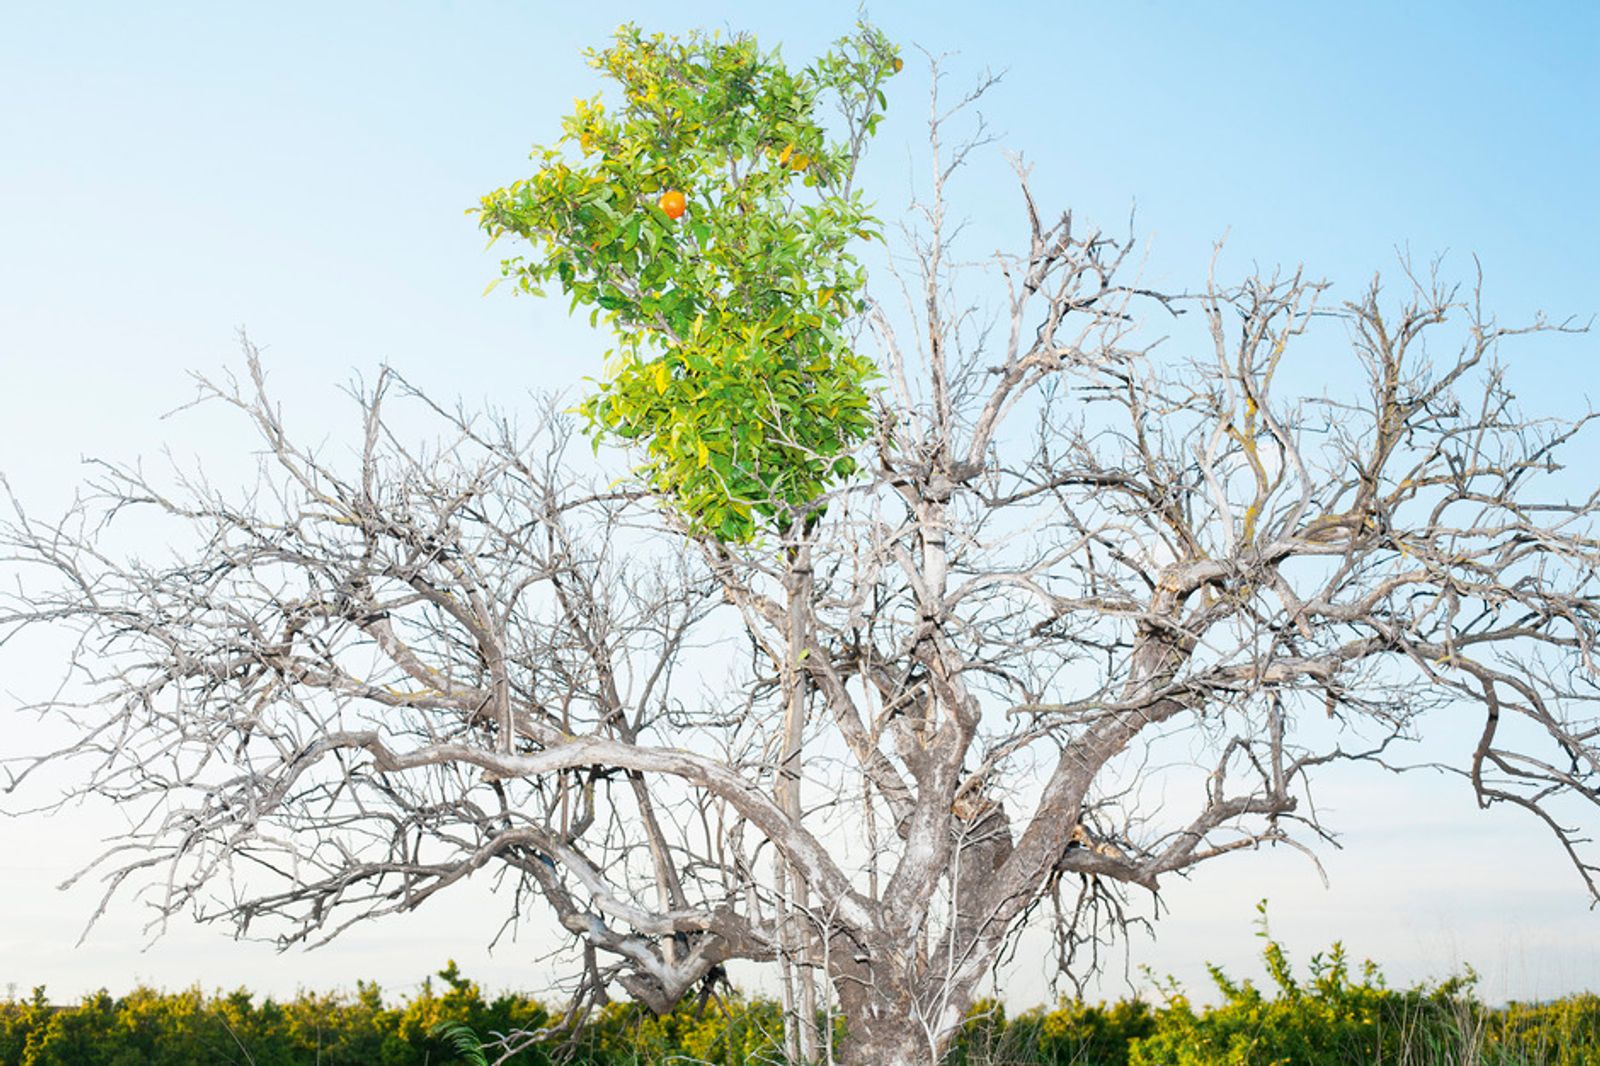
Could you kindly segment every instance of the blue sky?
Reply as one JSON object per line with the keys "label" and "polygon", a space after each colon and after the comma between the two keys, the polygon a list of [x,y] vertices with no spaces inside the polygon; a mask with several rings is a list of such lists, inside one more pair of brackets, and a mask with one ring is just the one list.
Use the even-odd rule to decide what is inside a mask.
{"label": "blue sky", "polygon": [[[851,26],[855,4],[214,4],[12,3],[0,8],[0,468],[40,511],[66,501],[85,454],[203,456],[220,481],[244,465],[227,422],[207,414],[159,419],[191,394],[187,372],[230,366],[238,327],[266,346],[279,396],[305,427],[328,425],[344,408],[332,387],[388,361],[430,391],[471,402],[578,384],[604,347],[555,303],[481,296],[496,260],[463,212],[484,192],[524,174],[529,144],[554,137],[559,115],[598,86],[579,54],[626,19],[669,32],[697,27],[748,30],[801,61]],[[908,55],[866,177],[885,217],[895,218],[920,167],[927,73],[915,49],[946,54],[953,88],[989,67],[1006,73],[983,107],[999,140],[953,191],[976,257],[1017,235],[1017,200],[1000,149],[1026,155],[1039,201],[1120,226],[1136,201],[1152,285],[1197,285],[1215,240],[1227,233],[1226,270],[1299,262],[1349,296],[1405,249],[1470,281],[1474,254],[1484,265],[1488,303],[1509,320],[1600,313],[1600,78],[1593,62],[1600,8],[1585,4],[875,4],[868,11]],[[1175,888],[1160,945],[1137,944],[1135,960],[1198,982],[1204,957],[1248,973],[1254,900],[1272,896],[1275,926],[1302,959],[1335,937],[1386,961],[1401,981],[1476,964],[1490,995],[1551,995],[1600,983],[1600,926],[1548,839],[1515,816],[1479,817],[1460,786],[1412,778],[1339,784],[1347,850],[1325,854],[1335,884],[1325,892],[1302,859],[1248,855]],[[149,980],[291,989],[383,974],[399,989],[451,955],[489,985],[529,984],[531,947],[482,951],[495,926],[469,905],[364,933],[308,959],[235,946],[216,933],[180,930],[142,954],[131,907],[78,950],[66,950],[93,901],[48,890],[92,844],[97,822],[87,815],[47,825],[0,821],[0,890],[16,920],[0,931],[0,985],[47,983],[60,994]],[[1507,352],[1516,391],[1530,409],[1575,415],[1600,391],[1600,336],[1544,339]],[[0,660],[0,702],[36,683],[29,664]],[[1037,975],[1017,973],[1016,998],[1040,996]]]}

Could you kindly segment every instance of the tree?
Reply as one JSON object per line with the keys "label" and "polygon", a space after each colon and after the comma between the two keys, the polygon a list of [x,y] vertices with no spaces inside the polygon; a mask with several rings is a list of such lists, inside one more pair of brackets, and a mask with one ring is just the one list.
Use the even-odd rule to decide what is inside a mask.
{"label": "tree", "polygon": [[[74,685],[34,709],[81,725],[78,741],[17,768],[74,763],[80,790],[149,813],[99,864],[111,891],[142,884],[161,916],[187,911],[289,944],[324,941],[352,923],[415,907],[479,869],[501,870],[512,910],[546,906],[574,944],[573,1018],[619,989],[656,1011],[713,992],[733,959],[781,966],[794,1055],[867,1063],[936,1062],[998,958],[1021,931],[1048,924],[1069,977],[1095,966],[1105,937],[1136,917],[1127,896],[1217,856],[1266,845],[1307,847],[1328,831],[1307,798],[1318,769],[1340,760],[1390,767],[1398,743],[1474,713],[1480,739],[1458,771],[1480,804],[1518,806],[1549,827],[1592,895],[1598,869],[1581,827],[1600,800],[1595,493],[1572,497],[1559,462],[1586,425],[1520,414],[1496,356],[1503,341],[1558,325],[1503,326],[1437,272],[1406,269],[1398,300],[1374,284],[1344,304],[1299,271],[1156,294],[1129,277],[1133,241],[1039,209],[1021,165],[1022,250],[994,260],[1006,302],[988,329],[958,292],[946,187],[980,136],[951,145],[956,108],[931,100],[932,180],[908,229],[904,312],[866,291],[848,242],[874,230],[850,183],[895,54],[866,31],[798,75],[746,40],[623,38],[597,61],[642,98],[611,117],[583,104],[567,129],[584,158],[541,155],[538,175],[485,201],[488,226],[534,239],[534,257],[507,268],[520,285],[555,281],[617,329],[617,364],[582,410],[592,429],[636,444],[637,478],[591,486],[565,454],[577,428],[554,401],[524,423],[434,405],[389,370],[362,391],[359,455],[342,464],[300,444],[269,395],[258,353],[245,343],[246,378],[207,387],[250,419],[264,448],[260,484],[243,494],[159,484],[137,467],[114,465],[61,521],[15,512],[0,537],[22,589],[0,608],[0,639],[39,625],[75,630]],[[138,508],[175,520],[193,542],[178,565],[130,560],[110,548],[105,532]],[[443,442],[412,448],[385,421],[396,401],[422,404],[448,431]],[[1317,352],[1331,371],[1321,399],[1285,396],[1282,367]],[[827,94],[843,103],[844,140],[833,144],[811,108]],[[817,988],[846,1024],[841,1049],[808,1009]],[[688,194],[687,223],[652,210],[667,185]]]}

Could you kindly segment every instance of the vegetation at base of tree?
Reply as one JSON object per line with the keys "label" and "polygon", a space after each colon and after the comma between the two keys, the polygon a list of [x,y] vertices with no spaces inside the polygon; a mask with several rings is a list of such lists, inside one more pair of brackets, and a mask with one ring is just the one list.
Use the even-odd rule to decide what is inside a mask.
{"label": "vegetation at base of tree", "polygon": [[[1487,1006],[1474,995],[1475,973],[1405,989],[1390,988],[1372,961],[1353,969],[1341,944],[1311,958],[1305,974],[1297,976],[1284,948],[1263,931],[1263,957],[1271,987],[1233,979],[1219,967],[1210,967],[1220,1002],[1200,1009],[1170,980],[1158,984],[1160,1004],[1134,998],[1111,1004],[1068,1000],[1010,1015],[999,1001],[979,1002],[945,1062],[949,1066],[1340,1066],[1352,1063],[1595,1066],[1600,1063],[1600,996],[1589,992],[1546,1003]],[[207,996],[197,988],[169,994],[142,987],[119,999],[102,990],[71,1006],[51,1006],[41,986],[28,999],[0,1001],[0,1066],[189,1066],[200,1063],[238,1063],[259,1066],[437,1066],[495,1060],[495,1049],[478,1059],[475,1041],[514,1030],[536,1031],[557,1021],[539,1001],[519,994],[490,999],[451,962],[418,996],[387,1006],[376,983],[359,982],[356,995],[304,992],[282,1003],[241,990]],[[510,1060],[528,1066],[565,1062],[578,1066],[633,1066],[667,1062],[739,1066],[781,1063],[782,1009],[772,1000],[734,995],[656,1017],[632,1004],[610,1003],[573,1032],[553,1034]]]}

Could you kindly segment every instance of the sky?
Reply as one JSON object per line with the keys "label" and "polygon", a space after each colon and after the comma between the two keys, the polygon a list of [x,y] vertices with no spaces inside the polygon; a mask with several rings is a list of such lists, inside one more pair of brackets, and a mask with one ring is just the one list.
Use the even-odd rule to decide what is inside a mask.
{"label": "sky", "polygon": [[[572,389],[597,370],[602,344],[558,302],[482,294],[499,261],[465,213],[483,193],[527,174],[529,145],[555,139],[560,115],[599,86],[581,56],[629,19],[650,30],[738,29],[802,63],[852,26],[856,4],[612,3],[72,4],[0,2],[0,468],[30,510],[60,509],[86,475],[84,457],[200,460],[219,484],[250,466],[237,425],[209,410],[167,415],[193,395],[192,375],[236,369],[239,330],[264,348],[273,386],[292,423],[314,431],[349,414],[338,387],[387,363],[436,396],[509,403],[533,390]],[[1055,3],[872,3],[866,10],[908,56],[863,179],[884,218],[898,219],[922,171],[929,57],[942,57],[953,89],[990,70],[1004,74],[981,106],[996,139],[951,191],[975,258],[1021,237],[1019,202],[1004,153],[1028,160],[1038,201],[1122,227],[1135,204],[1150,285],[1195,286],[1224,235],[1223,272],[1299,263],[1349,297],[1406,252],[1469,281],[1481,263],[1487,303],[1507,321],[1600,313],[1600,77],[1593,62],[1600,8],[1581,3]],[[1330,886],[1296,853],[1264,852],[1210,865],[1166,892],[1158,939],[1135,938],[1129,958],[1204,991],[1206,960],[1256,977],[1255,901],[1270,898],[1273,931],[1299,963],[1336,940],[1383,963],[1394,984],[1445,976],[1470,963],[1488,999],[1548,997],[1600,986],[1600,921],[1553,841],[1525,817],[1476,810],[1464,784],[1435,776],[1360,777],[1329,782],[1341,848],[1320,851]],[[487,950],[500,922],[488,889],[476,884],[422,912],[357,931],[310,955],[229,941],[221,930],[176,926],[151,943],[135,908],[117,905],[79,947],[93,889],[54,890],[106,834],[107,812],[88,810],[0,820],[0,992],[46,984],[55,999],[147,981],[169,987],[342,988],[371,977],[402,994],[451,956],[489,988],[535,988],[547,980],[537,934]],[[1506,352],[1513,387],[1529,411],[1577,415],[1600,393],[1600,336],[1541,338]],[[0,650],[0,712],[8,750],[38,739],[9,709],[51,681],[49,641]],[[1028,952],[1002,979],[1018,1007],[1047,995]]]}

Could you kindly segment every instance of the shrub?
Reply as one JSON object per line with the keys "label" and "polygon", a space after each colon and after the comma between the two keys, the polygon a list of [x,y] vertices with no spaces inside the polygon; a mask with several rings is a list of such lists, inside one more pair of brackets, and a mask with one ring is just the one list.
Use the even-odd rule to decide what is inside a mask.
{"label": "shrub", "polygon": [[[1600,996],[1587,993],[1548,1003],[1488,1008],[1473,996],[1474,974],[1404,990],[1389,989],[1376,965],[1365,962],[1355,974],[1341,944],[1311,958],[1306,975],[1296,976],[1284,948],[1268,935],[1263,907],[1260,932],[1269,991],[1209,968],[1222,1001],[1214,1008],[1196,1009],[1175,982],[1158,983],[1159,1007],[1140,999],[1091,1004],[1069,1000],[1011,1015],[994,999],[976,1004],[946,1066],[1321,1066],[1327,1064],[1538,1066],[1600,1066]],[[197,988],[169,994],[141,987],[119,999],[102,990],[70,1006],[51,1006],[42,987],[25,1000],[0,1000],[0,1066],[187,1066],[192,1063],[252,1063],[256,1066],[432,1066],[469,1062],[451,1036],[463,1026],[487,1042],[497,1033],[544,1028],[555,1019],[547,1008],[525,995],[503,995],[491,1001],[451,963],[405,1002],[388,1007],[376,983],[359,982],[354,996],[306,992],[282,1003],[241,990],[207,997]],[[635,1005],[612,1002],[571,1034],[534,1044],[514,1059],[522,1066],[640,1066],[665,1062],[758,1066],[782,1063],[781,1010],[772,1000],[734,995],[655,1016]]]}

